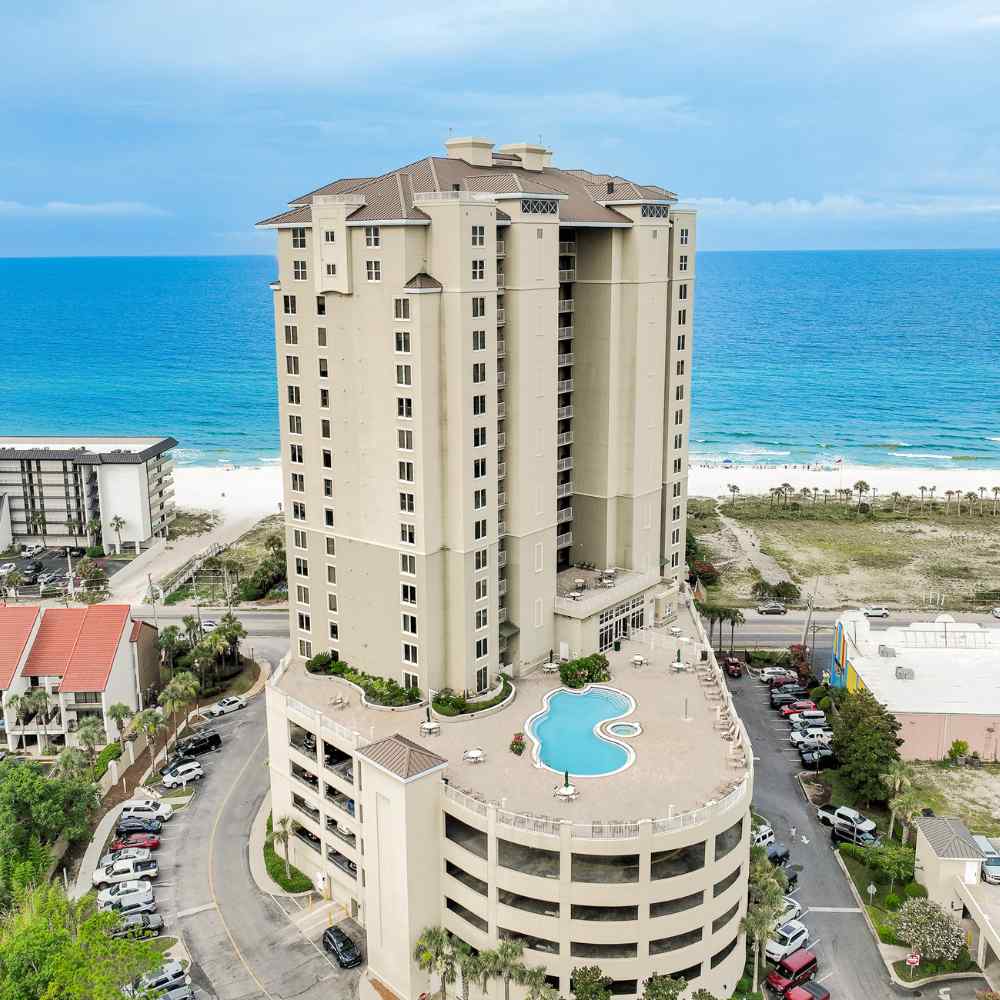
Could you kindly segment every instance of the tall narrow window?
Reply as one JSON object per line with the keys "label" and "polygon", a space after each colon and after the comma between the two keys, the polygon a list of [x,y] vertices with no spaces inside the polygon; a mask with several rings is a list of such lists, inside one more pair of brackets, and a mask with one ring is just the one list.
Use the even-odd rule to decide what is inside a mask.
{"label": "tall narrow window", "polygon": [[296,315],[296,296],[292,295],[283,295],[283,313],[286,315]]}
{"label": "tall narrow window", "polygon": [[485,247],[485,226],[481,225],[472,225],[472,247]]}
{"label": "tall narrow window", "polygon": [[293,276],[294,280],[307,280],[308,276],[307,267],[307,262],[304,260],[293,260]]}
{"label": "tall narrow window", "polygon": [[378,260],[366,260],[366,277],[368,282],[381,282],[381,262]]}
{"label": "tall narrow window", "polygon": [[394,298],[394,318],[397,320],[410,320],[410,298]]}
{"label": "tall narrow window", "polygon": [[297,227],[292,229],[292,247],[296,249],[306,248],[306,229]]}
{"label": "tall narrow window", "polygon": [[366,247],[378,247],[381,245],[380,238],[380,226],[366,226],[365,229]]}

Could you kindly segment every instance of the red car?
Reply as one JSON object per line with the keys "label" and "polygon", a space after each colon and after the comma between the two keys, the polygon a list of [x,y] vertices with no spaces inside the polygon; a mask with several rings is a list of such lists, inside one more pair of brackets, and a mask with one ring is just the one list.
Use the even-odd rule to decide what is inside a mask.
{"label": "red car", "polygon": [[160,839],[158,835],[146,833],[135,833],[120,837],[113,842],[110,849],[112,851],[122,850],[128,848],[146,848],[150,850],[156,850],[160,845]]}
{"label": "red car", "polygon": [[726,656],[723,661],[723,667],[728,676],[735,678],[741,678],[743,675],[743,667],[741,662],[737,657],[731,656]]}
{"label": "red car", "polygon": [[772,676],[766,682],[768,687],[773,690],[774,688],[785,684],[798,682],[798,676],[790,672],[784,674]]}
{"label": "red car", "polygon": [[812,700],[800,700],[787,705],[782,706],[779,711],[782,717],[786,718],[795,713],[810,710],[814,710],[818,707]]}

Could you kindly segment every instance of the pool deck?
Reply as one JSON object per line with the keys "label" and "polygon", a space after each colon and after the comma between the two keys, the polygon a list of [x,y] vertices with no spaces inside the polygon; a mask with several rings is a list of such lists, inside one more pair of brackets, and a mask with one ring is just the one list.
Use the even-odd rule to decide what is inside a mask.
{"label": "pool deck", "polygon": [[[535,673],[516,679],[517,697],[501,712],[473,720],[442,722],[440,735],[425,737],[419,732],[425,709],[390,712],[365,709],[354,692],[346,709],[331,708],[333,697],[344,693],[344,687],[334,680],[291,667],[280,676],[276,687],[289,697],[320,711],[324,716],[372,741],[398,732],[450,761],[445,775],[453,787],[508,810],[580,821],[661,818],[719,800],[748,773],[746,765],[732,761],[731,750],[740,744],[726,741],[717,723],[716,703],[696,671],[676,673],[670,667],[680,649],[683,660],[693,663],[701,656],[697,629],[690,612],[682,607],[678,622],[684,638],[675,640],[667,630],[651,629],[639,633],[646,641],[626,641],[619,652],[608,652],[612,677],[607,686],[626,692],[637,702],[635,711],[620,721],[638,721],[643,733],[622,741],[635,751],[635,762],[623,770],[606,776],[580,777],[573,781],[580,795],[574,802],[555,799],[554,792],[562,777],[532,762],[531,740],[520,758],[508,749],[514,734],[523,731],[528,718],[542,708],[544,694],[560,687],[558,674]],[[483,763],[463,763],[463,752],[474,747],[483,748]],[[636,653],[649,661],[638,670],[631,663]]]}

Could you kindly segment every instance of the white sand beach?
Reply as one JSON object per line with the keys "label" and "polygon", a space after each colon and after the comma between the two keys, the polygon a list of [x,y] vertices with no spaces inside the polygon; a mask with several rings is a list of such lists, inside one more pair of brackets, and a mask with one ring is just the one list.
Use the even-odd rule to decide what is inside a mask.
{"label": "white sand beach", "polygon": [[282,497],[280,464],[262,466],[207,467],[195,466],[177,466],[174,472],[176,506],[183,509],[219,512],[223,523],[239,521],[249,527],[267,515],[277,513]]}
{"label": "white sand beach", "polygon": [[689,495],[707,497],[730,496],[729,484],[737,485],[742,495],[766,495],[770,489],[787,482],[797,490],[806,487],[819,490],[849,488],[862,479],[882,497],[897,491],[903,495],[920,496],[920,487],[935,488],[934,496],[943,500],[946,489],[967,492],[986,487],[988,497],[992,498],[992,488],[1000,485],[1000,469],[986,468],[966,468],[944,469],[846,465],[829,467],[794,465],[756,466],[750,465],[692,464],[689,470]]}

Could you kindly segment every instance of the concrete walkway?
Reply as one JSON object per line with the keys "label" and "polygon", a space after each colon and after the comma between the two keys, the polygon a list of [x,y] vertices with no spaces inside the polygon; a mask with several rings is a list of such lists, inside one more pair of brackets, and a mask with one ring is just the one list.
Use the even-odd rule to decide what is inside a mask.
{"label": "concrete walkway", "polygon": [[773,557],[760,551],[760,539],[753,530],[725,515],[720,504],[718,512],[722,525],[733,535],[739,548],[753,567],[759,571],[764,580],[772,584],[784,582],[792,582],[790,576]]}

